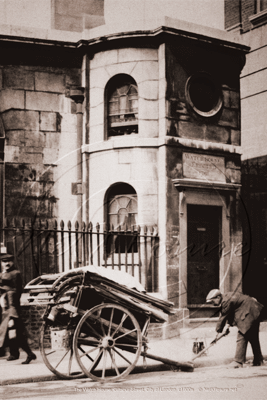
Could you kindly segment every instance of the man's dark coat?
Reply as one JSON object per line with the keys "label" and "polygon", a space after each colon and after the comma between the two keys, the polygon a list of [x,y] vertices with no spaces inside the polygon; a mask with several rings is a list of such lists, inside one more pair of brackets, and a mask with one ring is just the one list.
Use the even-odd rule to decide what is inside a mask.
{"label": "man's dark coat", "polygon": [[222,295],[223,296],[221,306],[221,315],[218,322],[217,321],[216,330],[218,332],[222,332],[227,321],[231,326],[236,325],[238,329],[242,334],[246,334],[252,326],[255,321],[259,320],[260,315],[262,310],[264,306],[258,302],[255,298],[243,294],[239,292],[229,292]]}
{"label": "man's dark coat", "polygon": [[3,310],[2,315],[2,319],[0,327],[0,349],[4,344],[7,332],[9,319],[11,318],[20,319],[20,299],[22,291],[22,281],[20,272],[13,266],[8,272],[4,272],[0,274],[0,285],[1,293],[5,294],[8,306],[8,310]]}

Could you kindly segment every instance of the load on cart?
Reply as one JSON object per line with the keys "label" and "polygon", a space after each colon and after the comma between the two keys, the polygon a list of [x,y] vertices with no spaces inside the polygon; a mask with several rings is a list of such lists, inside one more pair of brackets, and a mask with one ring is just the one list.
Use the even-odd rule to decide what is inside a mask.
{"label": "load on cart", "polygon": [[49,369],[58,376],[64,379],[74,379],[86,376],[96,381],[116,381],[128,375],[134,368],[140,356],[154,359],[170,365],[177,369],[193,370],[192,363],[181,363],[152,355],[147,353],[148,343],[147,335],[150,323],[165,323],[169,314],[176,314],[172,303],[148,295],[140,284],[130,275],[126,273],[101,267],[87,266],[63,273],[41,276],[28,283],[25,288],[29,291],[29,301],[39,302],[40,297],[44,297],[49,301],[44,315],[40,335],[40,349],[44,362]]}

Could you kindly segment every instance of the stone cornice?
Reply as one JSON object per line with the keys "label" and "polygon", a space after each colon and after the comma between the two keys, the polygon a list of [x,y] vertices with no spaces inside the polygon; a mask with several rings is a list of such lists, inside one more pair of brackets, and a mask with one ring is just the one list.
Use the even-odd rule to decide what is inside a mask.
{"label": "stone cornice", "polygon": [[130,148],[143,148],[147,147],[154,148],[158,148],[164,146],[176,146],[186,148],[190,148],[199,151],[210,151],[214,152],[221,153],[241,154],[241,147],[227,144],[203,141],[191,139],[180,138],[167,136],[163,137],[155,138],[142,138],[135,134],[126,137],[122,136],[117,138],[110,139],[105,141],[100,141],[95,143],[83,145],[82,152],[92,154],[98,152],[102,152],[106,151],[123,149]]}
{"label": "stone cornice", "polygon": [[[125,27],[124,31],[116,31],[114,27],[104,25],[89,31],[85,31],[81,33],[55,30],[31,29],[6,25],[0,25],[0,42],[8,42],[23,43],[35,45],[57,46],[70,48],[93,47],[97,45],[103,45],[103,43],[133,39],[144,38],[158,38],[163,35],[174,36],[188,39],[224,48],[230,50],[237,50],[246,53],[249,51],[249,47],[237,42],[235,38],[227,32],[166,17],[159,21],[146,23],[136,27]],[[156,22],[160,25],[155,26]]]}

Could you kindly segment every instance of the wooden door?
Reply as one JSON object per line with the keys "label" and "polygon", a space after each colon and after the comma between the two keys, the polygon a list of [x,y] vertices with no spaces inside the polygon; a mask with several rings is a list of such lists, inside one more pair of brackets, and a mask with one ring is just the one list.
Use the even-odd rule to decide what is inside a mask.
{"label": "wooden door", "polygon": [[188,306],[193,305],[197,306],[205,303],[206,296],[211,289],[219,288],[219,266],[220,252],[221,228],[222,208],[217,206],[195,205],[188,205],[187,209],[187,290]]}

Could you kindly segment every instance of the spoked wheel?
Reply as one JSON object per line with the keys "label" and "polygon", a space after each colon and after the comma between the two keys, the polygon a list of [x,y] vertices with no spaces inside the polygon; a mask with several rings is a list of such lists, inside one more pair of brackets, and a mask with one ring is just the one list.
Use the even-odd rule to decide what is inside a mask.
{"label": "spoked wheel", "polygon": [[76,305],[79,286],[81,279],[76,277],[65,282],[62,287],[54,298],[53,306],[48,306],[47,314],[52,313],[54,316],[54,322],[45,317],[40,333],[40,349],[43,360],[48,369],[60,378],[67,379],[75,379],[85,377],[75,358],[72,345],[74,332],[80,318],[80,316],[73,317],[73,314],[64,308],[65,305]]}
{"label": "spoked wheel", "polygon": [[73,346],[77,361],[80,367],[85,374],[92,379],[98,381],[116,381],[128,375],[134,368],[140,355],[142,346],[142,336],[139,324],[133,314],[123,307],[115,304],[101,304],[91,309],[84,314],[79,323],[74,333]]}

